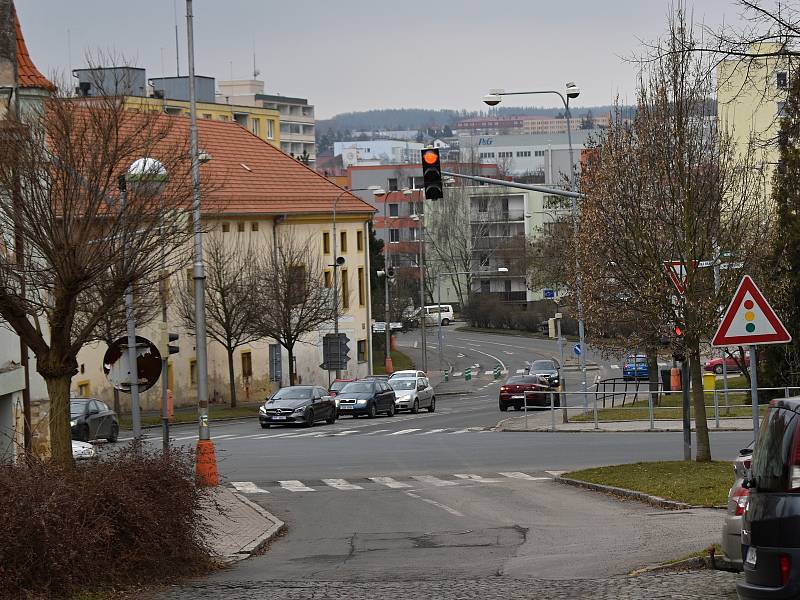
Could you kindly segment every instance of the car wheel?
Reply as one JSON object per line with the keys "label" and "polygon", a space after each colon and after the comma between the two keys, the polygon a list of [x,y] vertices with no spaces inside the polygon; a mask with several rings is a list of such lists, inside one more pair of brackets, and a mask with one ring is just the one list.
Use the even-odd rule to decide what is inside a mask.
{"label": "car wheel", "polygon": [[429,406],[428,409],[429,412],[432,413],[435,411],[435,405],[436,401],[435,396],[431,398],[431,401]]}
{"label": "car wheel", "polygon": [[88,442],[89,440],[90,434],[88,425],[84,424],[80,429],[78,437],[79,441]]}
{"label": "car wheel", "polygon": [[387,410],[386,415],[389,417],[393,417],[395,414],[395,406],[393,402],[392,402],[389,409]]}
{"label": "car wheel", "polygon": [[720,365],[716,365],[714,368],[714,373],[718,375],[723,374],[723,367],[720,363]]}
{"label": "car wheel", "polygon": [[110,434],[107,438],[107,442],[113,443],[117,442],[119,435],[119,426],[115,422],[112,426]]}
{"label": "car wheel", "polygon": [[270,428],[270,424],[268,423],[261,423],[260,425],[262,429],[268,429]]}
{"label": "car wheel", "polygon": [[449,319],[445,318],[443,319],[442,320],[442,326],[448,326],[450,323]]}
{"label": "car wheel", "polygon": [[309,410],[304,421],[304,426],[307,427],[313,427],[314,423],[314,414],[313,410]]}
{"label": "car wheel", "polygon": [[376,407],[374,403],[370,403],[368,406],[368,410],[367,415],[368,418],[373,418],[377,415]]}
{"label": "car wheel", "polygon": [[505,412],[508,410],[508,405],[505,404],[501,402],[500,401],[499,406],[500,411]]}
{"label": "car wheel", "polygon": [[411,409],[410,412],[413,414],[417,414],[419,411],[419,404],[417,399],[415,399]]}

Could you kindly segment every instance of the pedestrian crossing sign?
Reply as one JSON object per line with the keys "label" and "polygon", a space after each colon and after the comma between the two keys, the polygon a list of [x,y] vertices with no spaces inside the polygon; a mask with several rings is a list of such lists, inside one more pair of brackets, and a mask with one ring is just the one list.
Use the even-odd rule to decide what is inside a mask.
{"label": "pedestrian crossing sign", "polygon": [[739,285],[712,340],[712,346],[719,347],[742,345],[780,344],[791,342],[791,336],[756,284],[749,276],[745,275]]}

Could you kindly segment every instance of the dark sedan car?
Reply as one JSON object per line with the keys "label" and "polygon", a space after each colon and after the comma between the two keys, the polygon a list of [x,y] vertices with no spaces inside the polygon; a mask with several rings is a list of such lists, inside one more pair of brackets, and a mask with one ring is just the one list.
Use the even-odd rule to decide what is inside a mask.
{"label": "dark sedan car", "polygon": [[262,428],[268,428],[272,425],[299,424],[309,427],[313,426],[315,422],[324,420],[327,424],[333,424],[337,417],[335,401],[329,396],[324,388],[316,386],[290,386],[279,390],[259,408],[259,420]]}
{"label": "dark sedan car", "polygon": [[394,416],[395,408],[396,394],[386,381],[374,379],[349,382],[338,394],[340,415],[351,414],[354,418],[364,414],[373,419],[378,413],[384,413],[388,416]]}
{"label": "dark sedan car", "polygon": [[749,476],[743,483],[750,490],[742,524],[742,547],[744,579],[737,582],[737,591],[741,599],[777,599],[800,598],[800,503],[800,396],[786,399],[772,400],[760,428],[754,448]]}
{"label": "dark sedan car", "polygon": [[[499,409],[506,412],[511,405],[517,410],[522,410],[525,405],[529,406],[550,407],[549,385],[542,383],[539,377],[535,375],[513,375],[500,387],[499,398]],[[554,405],[559,407],[560,403],[557,393],[554,398]]]}
{"label": "dark sedan car", "polygon": [[119,435],[119,425],[116,413],[112,410],[102,401],[90,398],[72,398],[70,402],[70,415],[71,435],[72,439],[85,442],[97,439],[105,439],[109,442],[116,442]]}

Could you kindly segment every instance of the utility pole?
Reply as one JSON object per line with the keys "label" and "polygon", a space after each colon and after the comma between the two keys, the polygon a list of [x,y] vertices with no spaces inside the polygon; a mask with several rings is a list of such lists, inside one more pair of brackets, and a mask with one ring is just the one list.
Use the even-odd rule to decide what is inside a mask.
{"label": "utility pole", "polygon": [[[426,319],[427,315],[425,309],[425,241],[424,214],[419,214],[420,234],[420,252],[419,256],[420,262],[420,288],[421,316],[420,321],[421,325],[422,363],[422,371],[427,372],[427,355],[426,332]],[[441,323],[441,314],[439,318]]]}
{"label": "utility pole", "polygon": [[384,196],[384,272],[385,294],[385,370],[387,375],[393,373],[393,366],[390,348],[391,341],[390,320],[389,283],[390,262],[389,247],[390,242],[388,224],[388,202],[390,193],[388,190]]}

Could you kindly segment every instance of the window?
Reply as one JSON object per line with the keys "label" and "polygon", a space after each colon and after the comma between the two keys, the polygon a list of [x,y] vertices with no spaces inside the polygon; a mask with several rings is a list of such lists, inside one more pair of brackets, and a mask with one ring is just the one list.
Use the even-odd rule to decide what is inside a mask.
{"label": "window", "polygon": [[409,237],[410,241],[417,241],[418,237],[417,236],[417,228],[410,228],[409,231]]}
{"label": "window", "polygon": [[91,395],[90,385],[90,381],[83,381],[78,383],[78,395],[81,397],[86,397]]}
{"label": "window", "polygon": [[203,119],[210,120],[212,119],[212,115],[209,113],[204,113],[203,115]]}
{"label": "window", "polygon": [[349,290],[348,273],[347,269],[342,269],[341,274],[341,279],[342,309],[348,309],[350,304],[349,299]]}
{"label": "window", "polygon": [[252,222],[251,225],[251,231],[255,232],[259,231],[259,223],[257,222]]}
{"label": "window", "polygon": [[242,377],[244,378],[251,378],[253,373],[252,372],[252,364],[251,353],[248,349],[248,351],[241,351]]}
{"label": "window", "polygon": [[395,203],[390,203],[389,206],[389,216],[392,217],[398,217],[399,215],[399,204]]}
{"label": "window", "polygon": [[245,223],[243,222],[238,222],[237,225],[237,232],[239,232],[240,233],[245,231]]}
{"label": "window", "polygon": [[357,340],[357,358],[358,362],[362,363],[367,362],[367,340]]}
{"label": "window", "polygon": [[253,134],[260,137],[260,119],[254,118],[253,117],[251,124],[251,129]]}
{"label": "window", "polygon": [[785,112],[785,102],[778,102],[776,103],[777,111],[777,115],[780,116],[784,116]]}
{"label": "window", "polygon": [[480,281],[481,289],[481,293],[489,293],[490,291],[490,280],[485,279]]}
{"label": "window", "polygon": [[364,272],[364,268],[359,266],[358,271],[358,290],[359,306],[365,306],[365,300],[366,294]]}
{"label": "window", "polygon": [[505,292],[510,293],[512,290],[512,284],[511,280],[505,280],[504,283],[504,288]]}
{"label": "window", "polygon": [[189,366],[189,370],[190,386],[197,386],[197,377],[196,360],[191,358]]}
{"label": "window", "polygon": [[342,231],[341,233],[340,231],[340,249],[339,249],[341,253],[346,253],[347,251],[347,233],[346,231]]}
{"label": "window", "polygon": [[543,150],[538,150],[534,151],[534,156],[537,157],[544,157],[545,155],[545,151]]}
{"label": "window", "polygon": [[364,248],[363,239],[363,231],[357,231],[356,235],[357,237],[357,251],[361,252]]}
{"label": "window", "polygon": [[274,137],[274,121],[272,120],[268,120],[267,123],[267,138],[269,139],[273,139]]}
{"label": "window", "polygon": [[391,229],[389,230],[390,236],[390,240],[389,238],[390,243],[398,243],[400,240],[400,230],[398,229]]}
{"label": "window", "polygon": [[498,157],[501,158],[509,158],[513,157],[513,152],[509,151],[505,152],[498,152]]}
{"label": "window", "polygon": [[328,232],[323,232],[323,250],[324,254],[330,254],[330,233]]}
{"label": "window", "polygon": [[420,189],[424,187],[424,181],[423,177],[409,176],[410,189]]}
{"label": "window", "polygon": [[780,89],[784,89],[788,88],[788,71],[777,71],[776,74],[776,87]]}
{"label": "window", "polygon": [[484,213],[488,212],[488,198],[479,198],[478,201],[478,212]]}
{"label": "window", "polygon": [[388,181],[388,191],[398,191],[398,179],[396,178],[389,178]]}
{"label": "window", "polygon": [[226,222],[222,223],[222,231],[223,233],[231,231],[230,230],[230,224]]}
{"label": "window", "polygon": [[516,157],[529,157],[531,156],[531,152],[529,151],[517,151],[516,155],[518,156]]}
{"label": "window", "polygon": [[330,289],[332,286],[332,275],[331,271],[327,270],[324,273],[324,287]]}

